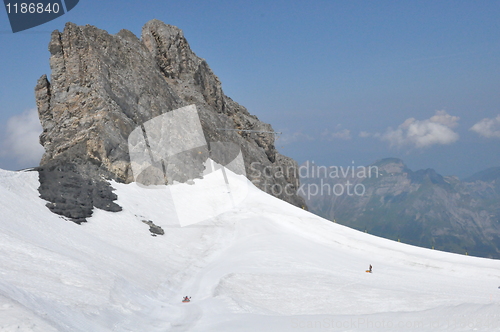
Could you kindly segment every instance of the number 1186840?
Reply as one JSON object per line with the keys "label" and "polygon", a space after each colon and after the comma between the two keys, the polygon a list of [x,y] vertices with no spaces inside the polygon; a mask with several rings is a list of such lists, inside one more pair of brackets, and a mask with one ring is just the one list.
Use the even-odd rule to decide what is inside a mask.
{"label": "number 1186840", "polygon": [[42,3],[7,3],[6,5],[7,13],[10,14],[32,14],[53,13],[57,14],[60,10],[60,6],[57,2],[55,3],[50,3],[46,4]]}

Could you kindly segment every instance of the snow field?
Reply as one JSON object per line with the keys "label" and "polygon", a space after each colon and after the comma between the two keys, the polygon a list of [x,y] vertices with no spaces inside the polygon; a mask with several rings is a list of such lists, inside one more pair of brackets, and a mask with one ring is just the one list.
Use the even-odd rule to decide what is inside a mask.
{"label": "snow field", "polygon": [[[202,188],[217,188],[228,191],[227,186],[217,186],[215,177],[195,181],[195,185],[177,185],[174,192],[167,187],[145,188],[134,184],[113,184],[124,211],[113,213],[96,209],[87,224],[78,225],[50,212],[39,197],[37,172],[0,172],[0,201],[2,212],[0,222],[0,331],[336,331],[473,331],[496,331],[500,329],[500,263],[495,260],[464,256],[415,247],[365,234],[330,222],[263,193],[241,177],[228,172],[232,190],[249,193],[242,203],[209,220],[180,225],[178,212],[187,211],[204,198]],[[142,220],[151,220],[164,229],[166,235],[153,237]],[[192,303],[180,303],[184,295],[192,296]],[[225,196],[215,195],[206,190],[207,200]],[[366,273],[369,264],[373,264],[373,274]]]}

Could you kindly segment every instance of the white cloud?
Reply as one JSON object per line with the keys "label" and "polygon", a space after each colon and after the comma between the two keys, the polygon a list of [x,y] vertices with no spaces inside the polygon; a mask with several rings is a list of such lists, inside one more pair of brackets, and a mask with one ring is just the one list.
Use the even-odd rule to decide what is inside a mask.
{"label": "white cloud", "polygon": [[450,128],[457,127],[458,123],[459,117],[449,115],[443,110],[441,111],[436,111],[436,114],[429,119],[423,120],[417,120],[414,118],[410,118],[405,121],[395,129],[389,128],[379,137],[383,140],[389,142],[391,146],[413,146],[417,148],[424,148],[439,144],[444,145],[454,143],[459,139],[459,135]]}
{"label": "white cloud", "polygon": [[374,135],[370,133],[365,131],[361,131],[359,134],[359,137],[364,138],[371,137]]}
{"label": "white cloud", "polygon": [[276,137],[276,144],[282,145],[286,145],[294,143],[300,141],[310,141],[314,140],[314,138],[308,135],[301,132],[287,133],[286,132]]}
{"label": "white cloud", "polygon": [[2,146],[2,155],[15,159],[19,164],[27,164],[38,165],[44,150],[39,141],[39,136],[42,132],[42,128],[39,121],[38,114],[36,109],[30,109],[19,115],[12,116],[6,123],[6,132]]}
{"label": "white cloud", "polygon": [[331,132],[327,129],[325,129],[321,134],[323,138],[329,141],[338,140],[338,139],[343,140],[349,140],[351,139],[351,135],[350,130],[346,129],[338,130],[335,132]]}
{"label": "white cloud", "polygon": [[486,118],[480,121],[471,127],[469,130],[474,131],[480,135],[484,137],[491,138],[500,138],[500,115],[499,115],[495,118]]}
{"label": "white cloud", "polygon": [[454,128],[458,126],[458,122],[460,118],[456,116],[452,116],[448,114],[445,110],[440,110],[435,112],[437,113],[428,120],[431,122],[438,123],[450,128]]}

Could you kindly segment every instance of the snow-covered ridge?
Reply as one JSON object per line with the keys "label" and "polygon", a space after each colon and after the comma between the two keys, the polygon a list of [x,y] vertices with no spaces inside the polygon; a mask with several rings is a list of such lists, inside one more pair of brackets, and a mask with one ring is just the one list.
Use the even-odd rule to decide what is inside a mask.
{"label": "snow-covered ridge", "polygon": [[[123,211],[114,213],[96,209],[88,223],[77,225],[50,212],[39,197],[37,172],[12,172],[0,170],[0,200],[1,208],[0,235],[0,331],[337,331],[378,330],[451,331],[495,331],[500,329],[500,261],[452,254],[410,246],[365,234],[325,220],[264,193],[248,182],[239,182],[248,192],[242,203],[215,218],[183,227],[178,222],[175,210],[197,205],[190,190],[199,190],[209,179],[198,180],[183,193],[177,191],[175,204],[170,190],[166,188],[147,189],[134,184],[112,183]],[[153,237],[142,219],[151,220],[164,229],[165,235]],[[185,294],[192,297],[191,303],[180,303]],[[373,274],[366,273],[369,264],[373,264]]]}

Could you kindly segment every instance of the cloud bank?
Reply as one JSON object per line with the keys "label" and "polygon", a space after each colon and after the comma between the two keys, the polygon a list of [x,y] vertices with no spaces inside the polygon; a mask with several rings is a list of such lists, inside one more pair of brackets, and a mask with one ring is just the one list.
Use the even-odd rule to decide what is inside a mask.
{"label": "cloud bank", "polygon": [[400,147],[405,146],[409,146],[417,148],[427,148],[433,145],[444,145],[454,143],[459,139],[459,135],[451,129],[457,126],[460,118],[455,116],[449,115],[445,110],[439,110],[435,115],[428,119],[422,120],[417,120],[414,118],[409,118],[395,129],[389,127],[386,132],[380,135],[381,140],[389,142],[390,145]]}
{"label": "cloud bank", "polygon": [[471,127],[469,130],[473,131],[484,137],[489,138],[500,138],[500,115],[499,115],[495,118],[486,118],[480,121]]}
{"label": "cloud bank", "polygon": [[276,144],[279,145],[288,145],[296,142],[303,141],[310,141],[314,140],[314,138],[307,134],[301,133],[303,132],[298,132],[290,133],[284,132],[284,133],[276,137]]}
{"label": "cloud bank", "polygon": [[42,128],[39,121],[37,111],[36,109],[30,109],[19,115],[12,116],[6,123],[6,129],[3,142],[2,143],[2,155],[15,160],[22,165],[38,165],[44,150],[39,141],[39,136],[42,132]]}
{"label": "cloud bank", "polygon": [[327,129],[326,129],[321,133],[322,138],[328,141],[341,140],[350,140],[351,138],[351,134],[350,130],[346,129],[340,129],[336,130],[338,131],[332,132]]}

